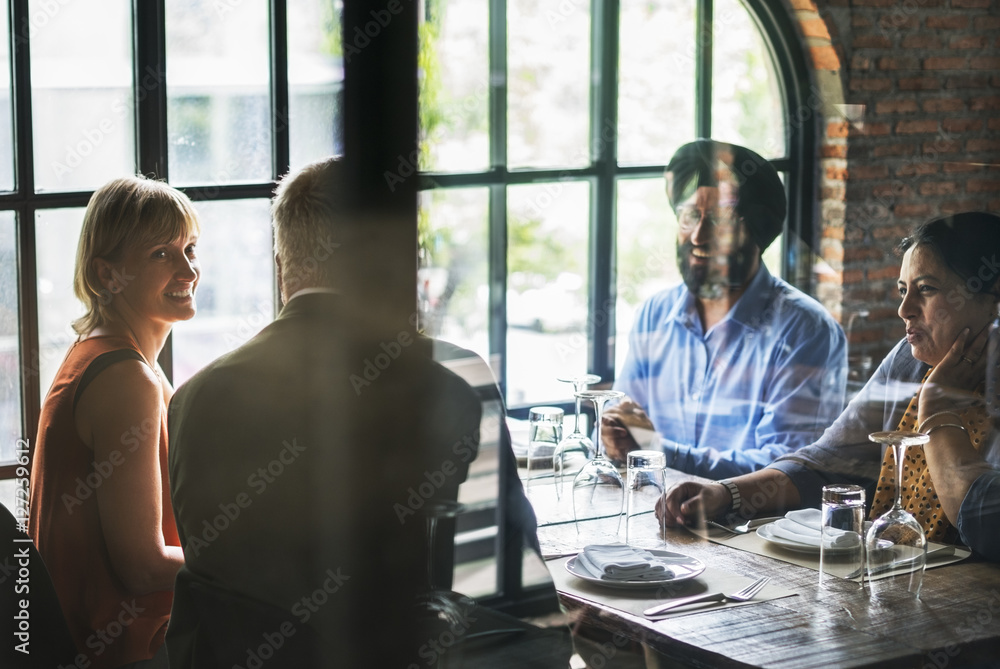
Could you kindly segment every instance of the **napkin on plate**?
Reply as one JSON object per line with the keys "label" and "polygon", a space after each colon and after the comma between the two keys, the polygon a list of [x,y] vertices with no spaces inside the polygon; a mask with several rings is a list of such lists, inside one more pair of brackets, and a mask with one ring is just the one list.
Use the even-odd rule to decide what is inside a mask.
{"label": "napkin on plate", "polygon": [[[821,534],[822,512],[818,509],[802,509],[790,511],[782,518],[769,525],[770,532],[774,535],[784,539],[812,546],[819,547],[821,543]],[[844,548],[856,545],[860,540],[856,534],[837,529],[828,529],[827,535],[832,537],[827,540],[826,547]]]}
{"label": "napkin on plate", "polygon": [[588,545],[577,557],[577,562],[594,577],[609,580],[664,580],[673,578],[674,574],[658,558],[648,551],[638,549],[622,544]]}

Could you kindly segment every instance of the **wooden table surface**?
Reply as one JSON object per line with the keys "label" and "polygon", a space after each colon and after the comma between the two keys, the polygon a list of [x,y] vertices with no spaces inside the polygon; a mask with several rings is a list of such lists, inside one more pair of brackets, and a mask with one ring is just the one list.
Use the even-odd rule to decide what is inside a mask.
{"label": "wooden table surface", "polygon": [[[974,556],[960,563],[925,571],[921,599],[886,601],[872,595],[869,589],[819,589],[817,571],[705,540],[682,528],[667,531],[665,549],[691,555],[716,568],[753,578],[766,575],[799,595],[742,607],[715,610],[652,622],[561,591],[562,601],[578,622],[621,633],[652,648],[668,660],[685,666],[708,667],[896,667],[935,668],[970,666],[1000,666],[1000,565],[980,561]],[[544,496],[535,493],[533,501],[539,513],[539,536],[544,546],[587,543],[590,521],[580,522],[580,535],[574,523],[546,522]],[[691,478],[674,473],[673,479]]]}

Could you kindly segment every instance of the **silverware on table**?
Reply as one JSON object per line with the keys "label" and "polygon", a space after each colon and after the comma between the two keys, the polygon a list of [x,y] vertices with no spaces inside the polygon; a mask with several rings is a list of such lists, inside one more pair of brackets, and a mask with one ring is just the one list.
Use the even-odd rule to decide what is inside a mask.
{"label": "silverware on table", "polygon": [[770,523],[780,519],[782,517],[768,517],[752,519],[742,524],[731,527],[723,524],[708,520],[706,524],[716,528],[736,534],[745,534],[756,528]]}
{"label": "silverware on table", "polygon": [[729,594],[718,592],[710,593],[679,599],[647,609],[642,614],[648,617],[654,617],[678,607],[696,603],[730,600],[738,602],[748,601],[758,594],[769,581],[769,577],[762,577],[735,593]]}

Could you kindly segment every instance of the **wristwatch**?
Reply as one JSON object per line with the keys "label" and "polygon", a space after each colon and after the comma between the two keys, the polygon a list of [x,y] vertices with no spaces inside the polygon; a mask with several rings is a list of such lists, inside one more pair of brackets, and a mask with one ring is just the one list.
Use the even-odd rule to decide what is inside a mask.
{"label": "wristwatch", "polygon": [[732,497],[731,505],[729,510],[732,512],[738,511],[742,505],[742,498],[738,486],[731,480],[727,479],[724,479],[717,481],[726,487],[729,491]]}

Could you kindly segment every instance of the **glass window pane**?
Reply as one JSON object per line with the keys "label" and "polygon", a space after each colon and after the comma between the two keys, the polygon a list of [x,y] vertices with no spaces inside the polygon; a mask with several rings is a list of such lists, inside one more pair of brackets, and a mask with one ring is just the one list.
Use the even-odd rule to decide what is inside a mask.
{"label": "glass window pane", "polygon": [[77,336],[70,323],[85,313],[85,308],[74,295],[73,286],[76,254],[85,208],[67,208],[37,211],[35,216],[36,236],[37,288],[38,301],[40,400],[44,398],[68,348]]}
{"label": "glass window pane", "polygon": [[172,185],[269,181],[272,176],[268,40],[268,0],[242,0],[238,2],[220,2],[211,0],[166,3],[166,49],[168,92],[169,173]]}
{"label": "glass window pane", "polygon": [[489,360],[488,316],[489,312],[488,249],[488,218],[489,192],[487,188],[471,188],[425,191],[420,194],[419,224],[421,248],[418,275],[418,294],[425,330],[429,336],[440,338],[474,351],[484,359]]}
{"label": "glass window pane", "polygon": [[206,364],[243,344],[273,320],[275,311],[274,292],[273,249],[268,200],[256,200],[196,202],[202,228],[197,248],[201,266],[201,276],[196,294],[197,313],[193,319],[175,324],[173,331],[173,381],[176,388]]}
{"label": "glass window pane", "polygon": [[511,167],[585,166],[590,163],[589,139],[590,93],[590,3],[538,3],[533,0],[512,0],[508,4],[508,92],[508,162]]}
{"label": "glass window pane", "polygon": [[343,79],[341,25],[339,4],[325,0],[288,0],[288,49],[290,161],[292,171],[326,156],[343,154],[342,124],[342,101]]}
{"label": "glass window pane", "polygon": [[785,139],[784,110],[776,73],[768,50],[752,18],[739,0],[717,0],[714,7],[712,138],[745,146],[768,158],[783,157],[786,152]]}
{"label": "glass window pane", "polygon": [[695,137],[695,3],[666,0],[650,0],[646,2],[623,2],[620,11],[620,29],[618,158],[620,164],[666,164],[675,150]]}
{"label": "glass window pane", "polygon": [[[11,61],[10,52],[10,43],[8,39],[2,39],[0,43],[0,190],[14,190],[13,122],[12,117]],[[0,3],[0,34],[7,35],[9,31],[9,2]]]}
{"label": "glass window pane", "polygon": [[589,184],[585,182],[554,182],[510,187],[508,194],[507,379],[508,405],[536,404],[570,396],[567,384],[556,381],[556,377],[585,373],[587,369],[587,321],[589,218]]}
{"label": "glass window pane", "polygon": [[104,0],[97,12],[91,3],[73,3],[32,0],[29,4],[29,32],[31,43],[32,114],[36,189],[40,191],[92,189],[115,177],[136,172],[135,158],[132,77],[132,17],[130,0]]}
{"label": "glass window pane", "polygon": [[622,180],[617,183],[617,288],[616,314],[615,369],[621,369],[628,349],[628,338],[637,310],[652,295],[681,281],[676,262],[677,222],[666,195],[664,178],[648,179]]}
{"label": "glass window pane", "polygon": [[0,463],[7,463],[14,460],[17,440],[23,437],[21,418],[22,406],[20,384],[20,360],[19,325],[20,317],[18,303],[17,251],[15,229],[15,217],[12,211],[0,212],[0,371],[0,457]]}
{"label": "glass window pane", "polygon": [[484,0],[451,0],[446,3],[434,3],[432,18],[420,24],[420,117],[422,140],[421,169],[428,171],[484,171],[489,164],[488,110],[489,96],[488,33],[488,2]]}

